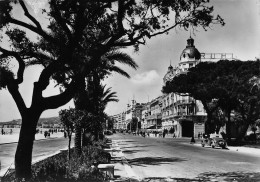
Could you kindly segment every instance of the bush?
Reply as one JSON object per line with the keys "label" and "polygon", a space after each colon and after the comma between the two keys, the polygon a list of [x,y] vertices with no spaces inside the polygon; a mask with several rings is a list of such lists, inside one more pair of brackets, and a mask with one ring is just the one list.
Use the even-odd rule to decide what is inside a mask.
{"label": "bush", "polygon": [[[56,155],[46,159],[37,163],[32,166],[32,174],[33,176],[31,180],[33,182],[61,182],[84,181],[91,181],[96,182],[103,181],[104,177],[102,172],[101,174],[93,165],[95,162],[96,164],[103,163],[108,163],[110,160],[110,155],[98,147],[89,146],[83,148],[82,156],[77,156],[77,155],[73,148],[71,151],[71,159],[72,160],[68,161],[67,151],[64,151]],[[15,174],[11,173],[4,177],[2,181],[10,182],[15,181]]]}

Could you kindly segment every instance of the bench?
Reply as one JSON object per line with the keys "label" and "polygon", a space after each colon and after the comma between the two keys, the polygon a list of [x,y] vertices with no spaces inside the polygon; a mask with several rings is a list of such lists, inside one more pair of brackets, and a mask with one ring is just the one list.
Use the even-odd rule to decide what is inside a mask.
{"label": "bench", "polygon": [[99,164],[97,167],[99,171],[104,172],[105,172],[107,178],[108,177],[109,179],[113,179],[114,177],[114,167],[116,167],[112,164]]}
{"label": "bench", "polygon": [[113,152],[118,152],[122,151],[118,148],[110,148],[108,149],[102,149],[105,151],[110,153],[110,151],[112,156],[113,154]]}

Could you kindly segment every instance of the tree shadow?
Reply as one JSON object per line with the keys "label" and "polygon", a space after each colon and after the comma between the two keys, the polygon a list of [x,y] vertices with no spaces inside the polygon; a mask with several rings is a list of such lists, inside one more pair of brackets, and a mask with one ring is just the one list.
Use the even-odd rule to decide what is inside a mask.
{"label": "tree shadow", "polygon": [[[177,182],[219,182],[217,181],[226,182],[259,182],[260,180],[260,173],[248,172],[249,173],[241,172],[236,172],[218,173],[208,172],[206,173],[202,173],[195,178],[160,178],[156,177],[152,178],[146,178],[141,181],[144,182],[170,182],[168,181]],[[132,179],[128,180],[131,181],[131,180]]]}
{"label": "tree shadow", "polygon": [[131,142],[129,143],[134,142],[138,142],[136,141],[130,140],[126,141],[128,140],[124,141],[125,142]]}
{"label": "tree shadow", "polygon": [[128,161],[129,164],[132,165],[140,166],[155,165],[165,164],[169,163],[168,164],[176,162],[182,162],[187,160],[183,158],[176,158],[178,157],[171,158],[155,157],[143,157],[141,158],[137,158],[129,160]]}
{"label": "tree shadow", "polygon": [[146,151],[144,150],[123,150],[125,151],[121,151],[125,154],[131,154],[143,151]]}
{"label": "tree shadow", "polygon": [[135,147],[143,148],[153,146],[155,145],[133,145],[135,146],[122,147],[121,146],[122,149],[131,148],[137,148]]}
{"label": "tree shadow", "polygon": [[235,182],[233,181],[240,182],[259,182],[260,180],[260,173],[250,172],[246,173],[246,172],[237,171],[239,172],[235,172],[219,173],[209,172],[203,173],[198,176],[199,179],[205,181],[209,181],[213,179],[218,179],[218,181]]}

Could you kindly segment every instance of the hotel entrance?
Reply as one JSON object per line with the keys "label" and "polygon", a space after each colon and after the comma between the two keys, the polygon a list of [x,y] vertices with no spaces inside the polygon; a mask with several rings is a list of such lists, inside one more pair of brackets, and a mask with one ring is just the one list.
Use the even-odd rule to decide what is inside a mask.
{"label": "hotel entrance", "polygon": [[194,125],[193,121],[189,120],[183,120],[181,121],[182,131],[182,137],[192,137],[194,134]]}

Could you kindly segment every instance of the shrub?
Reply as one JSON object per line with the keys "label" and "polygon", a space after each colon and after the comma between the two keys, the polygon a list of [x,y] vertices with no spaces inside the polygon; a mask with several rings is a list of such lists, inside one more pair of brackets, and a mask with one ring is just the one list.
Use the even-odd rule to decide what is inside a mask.
{"label": "shrub", "polygon": [[[48,158],[33,165],[32,168],[32,174],[33,176],[31,180],[33,182],[61,182],[84,181],[89,181],[98,182],[104,179],[103,173],[101,173],[92,165],[95,163],[99,164],[100,163],[107,163],[110,159],[110,155],[98,147],[88,146],[83,148],[82,156],[78,156],[73,148],[71,151],[71,159],[69,162],[67,156],[67,151],[64,151],[54,156]],[[1,181],[15,182],[15,174],[11,173],[4,177]]]}

